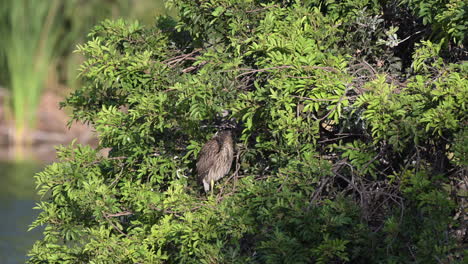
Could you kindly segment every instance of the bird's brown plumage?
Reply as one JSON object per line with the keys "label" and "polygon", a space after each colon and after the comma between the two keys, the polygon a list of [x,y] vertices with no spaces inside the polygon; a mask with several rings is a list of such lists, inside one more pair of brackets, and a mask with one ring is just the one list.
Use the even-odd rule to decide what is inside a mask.
{"label": "bird's brown plumage", "polygon": [[226,175],[229,171],[233,160],[234,152],[232,133],[229,129],[219,132],[203,146],[199,154],[198,160],[196,165],[198,177],[203,184],[206,192],[210,191],[210,183],[217,181]]}

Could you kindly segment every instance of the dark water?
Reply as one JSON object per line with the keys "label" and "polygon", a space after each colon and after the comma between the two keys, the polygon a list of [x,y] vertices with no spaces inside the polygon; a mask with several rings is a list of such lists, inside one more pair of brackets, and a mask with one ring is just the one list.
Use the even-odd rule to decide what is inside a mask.
{"label": "dark water", "polygon": [[25,263],[27,256],[27,252],[31,249],[34,242],[42,237],[42,230],[36,229],[28,232],[29,225],[33,222],[40,211],[32,209],[36,204],[39,198],[36,193],[35,186],[34,174],[42,169],[43,165],[21,162],[0,162],[0,214],[1,218],[0,231],[0,264],[10,264]]}

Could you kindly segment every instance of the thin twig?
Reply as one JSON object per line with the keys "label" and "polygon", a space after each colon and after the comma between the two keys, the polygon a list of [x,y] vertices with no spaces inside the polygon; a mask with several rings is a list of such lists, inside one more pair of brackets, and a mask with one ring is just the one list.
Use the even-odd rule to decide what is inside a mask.
{"label": "thin twig", "polygon": [[149,204],[149,207],[154,210],[165,213],[166,214],[172,214],[180,218],[182,217],[179,213],[179,212],[174,211],[166,209],[162,209],[158,207],[157,207],[153,204]]}
{"label": "thin twig", "polygon": [[[217,202],[220,202],[223,198],[224,196],[222,195],[224,191],[224,189],[226,185],[231,179],[236,177],[237,176],[240,169],[239,156],[240,158],[240,152],[239,150],[236,156],[236,163],[235,161],[236,166],[236,170],[231,175],[225,182],[221,188],[219,193],[217,196]],[[228,194],[226,196],[235,192],[236,188],[236,184],[234,184],[234,187],[232,191]]]}
{"label": "thin twig", "polygon": [[122,212],[111,214],[106,213],[105,216],[108,217],[114,217],[125,216],[135,214],[131,211],[124,211]]}
{"label": "thin twig", "polygon": [[342,136],[340,137],[327,139],[316,142],[320,144],[332,141],[340,140],[341,139],[351,137],[349,136]]}
{"label": "thin twig", "polygon": [[130,238],[128,234],[125,233],[112,222],[108,217],[106,213],[103,214],[103,215],[107,221],[111,224],[113,228],[123,235],[128,238]]}
{"label": "thin twig", "polygon": [[244,12],[246,13],[252,13],[261,11],[272,8],[277,7],[279,7],[279,5],[271,5],[273,6],[268,6],[261,8],[250,10]]}
{"label": "thin twig", "polygon": [[162,63],[169,65],[169,66],[181,61],[188,59],[196,59],[191,56],[197,53],[203,49],[199,48],[198,48],[189,53],[185,54],[183,54],[170,58],[166,60],[162,61]]}

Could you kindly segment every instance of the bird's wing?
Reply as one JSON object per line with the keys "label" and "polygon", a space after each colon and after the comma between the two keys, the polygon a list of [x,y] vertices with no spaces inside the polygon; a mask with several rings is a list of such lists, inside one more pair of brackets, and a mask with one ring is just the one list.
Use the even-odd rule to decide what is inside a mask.
{"label": "bird's wing", "polygon": [[197,172],[200,177],[204,177],[212,166],[216,158],[215,158],[219,151],[221,146],[217,139],[212,139],[205,143],[205,144],[202,148],[199,154],[198,160],[196,165],[197,169]]}

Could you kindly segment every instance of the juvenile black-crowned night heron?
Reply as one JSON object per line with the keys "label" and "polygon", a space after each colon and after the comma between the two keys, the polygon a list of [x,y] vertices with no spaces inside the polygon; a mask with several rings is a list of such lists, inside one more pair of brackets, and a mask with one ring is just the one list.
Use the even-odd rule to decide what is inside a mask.
{"label": "juvenile black-crowned night heron", "polygon": [[215,134],[213,138],[206,142],[199,154],[198,160],[196,164],[196,168],[199,179],[203,184],[205,192],[213,189],[214,183],[226,175],[230,170],[234,155],[234,150],[232,134],[232,130],[221,130]]}

